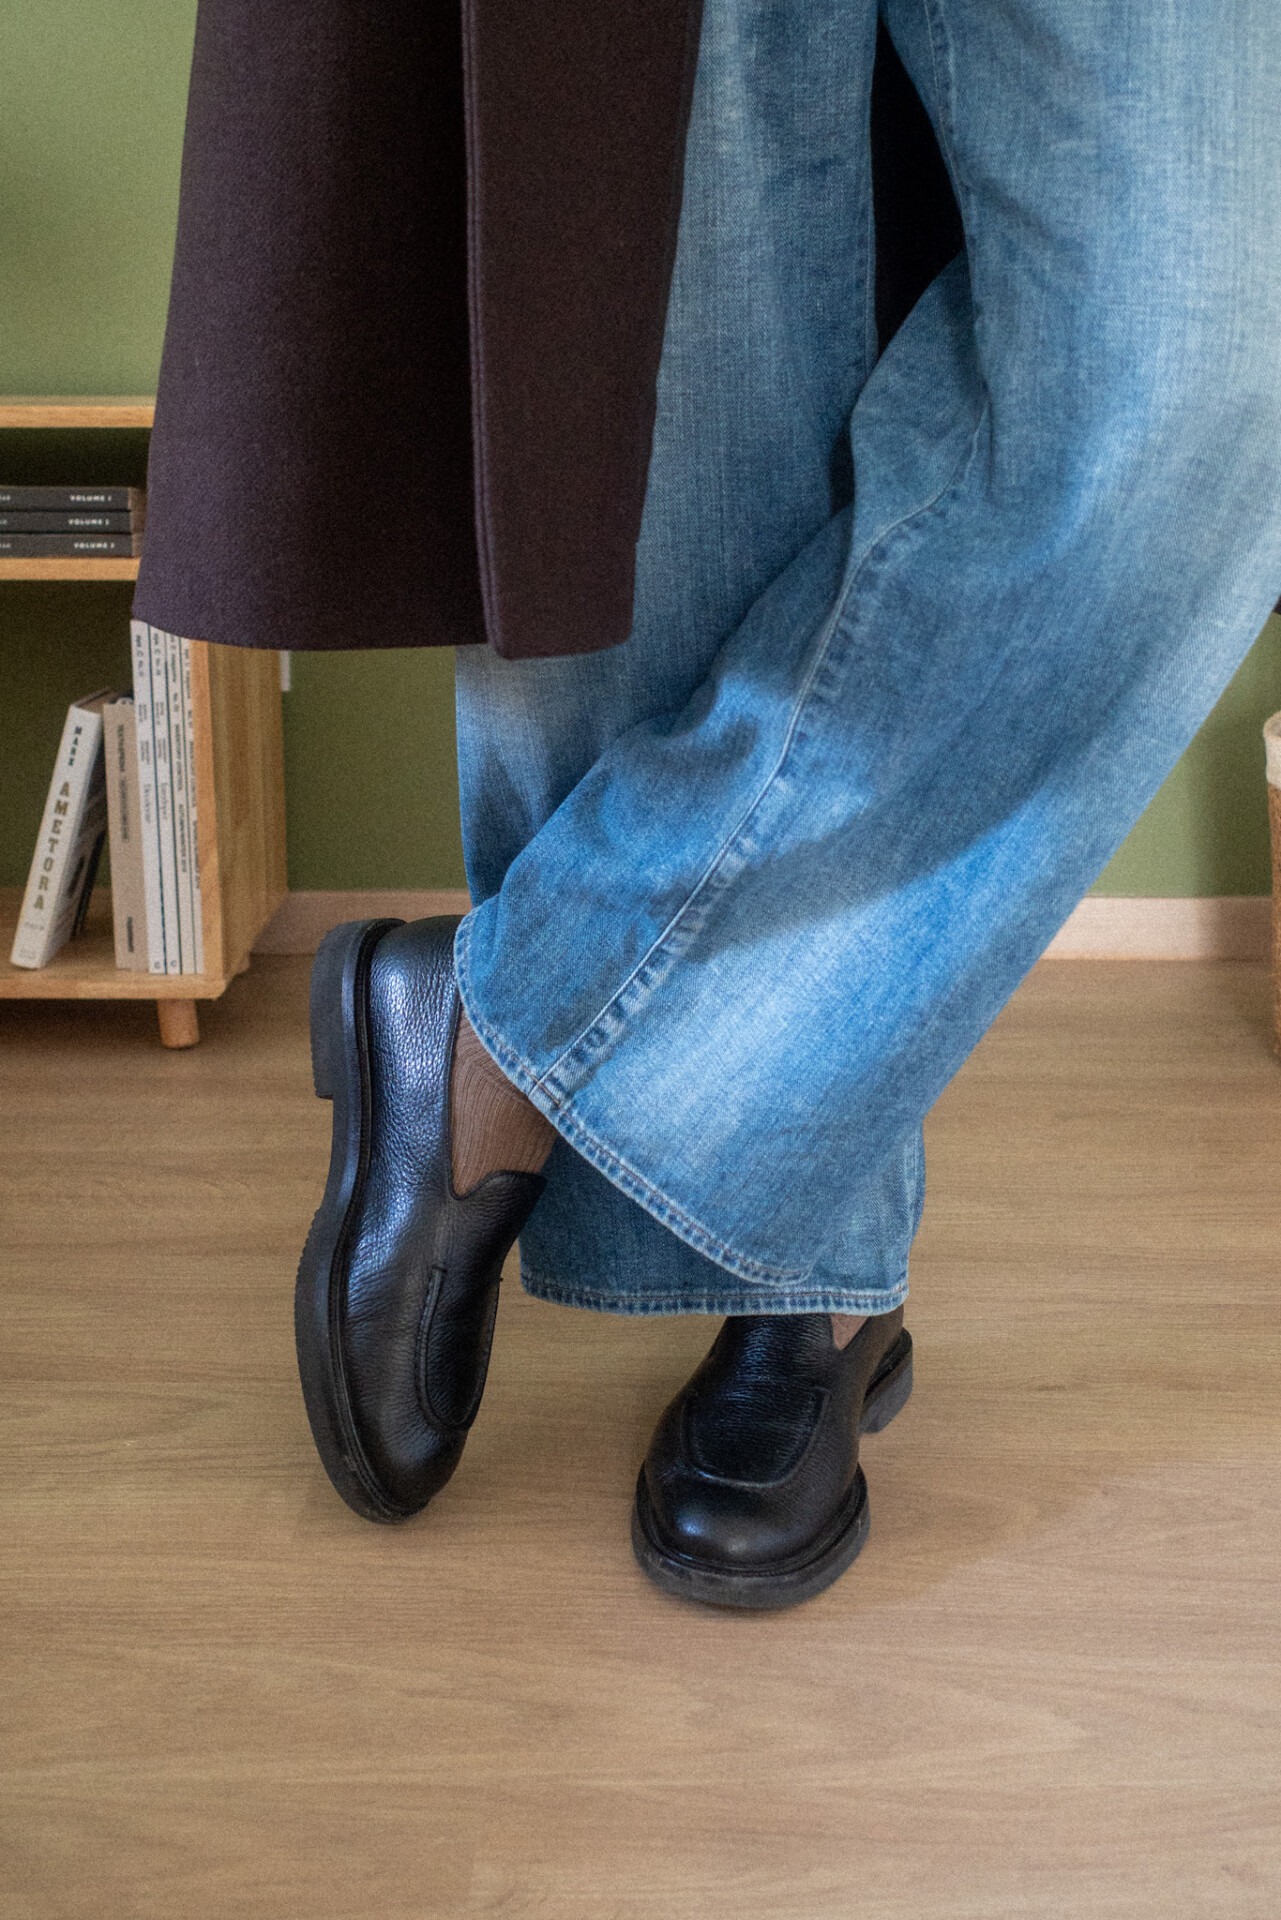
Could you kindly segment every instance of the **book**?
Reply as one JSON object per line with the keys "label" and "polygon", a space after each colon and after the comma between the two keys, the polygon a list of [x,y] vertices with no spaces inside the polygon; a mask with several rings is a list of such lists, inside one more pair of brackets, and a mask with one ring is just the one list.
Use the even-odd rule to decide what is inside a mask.
{"label": "book", "polygon": [[116,967],[128,970],[149,970],[137,741],[136,709],[132,695],[123,695],[103,707],[104,754],[107,789],[108,833]]}
{"label": "book", "polygon": [[184,638],[179,642],[181,667],[182,701],[184,724],[184,757],[187,785],[187,818],[190,844],[189,859],[192,892],[193,966],[197,973],[204,973],[203,913],[200,871],[194,712],[191,667],[191,642]]}
{"label": "book", "polygon": [[172,808],[181,965],[182,972],[195,972],[194,951],[193,902],[188,811],[187,755],[181,656],[184,643],[178,636],[161,634],[169,720],[169,761],[172,790]]}
{"label": "book", "polygon": [[145,919],[147,931],[148,971],[161,974],[166,973],[166,961],[155,768],[155,731],[152,705],[149,627],[136,619],[131,624],[131,638],[137,755],[139,770],[139,812],[142,839]]}
{"label": "book", "polygon": [[138,793],[149,970],[168,974],[204,972],[203,921],[199,863],[190,642],[135,619],[131,624]]}
{"label": "book", "polygon": [[194,973],[205,973],[205,943],[204,900],[200,891],[200,811],[196,805],[196,704],[192,698],[192,644],[189,639],[181,639],[182,685],[182,752],[186,758],[186,827],[190,836],[190,873],[192,877],[192,940]]}
{"label": "book", "polygon": [[142,532],[136,531],[132,533],[18,533],[0,532],[0,557],[40,558],[69,557],[129,557],[141,554]]}
{"label": "book", "polygon": [[141,530],[141,523],[137,516],[129,512],[79,510],[73,511],[32,511],[0,509],[0,532],[19,534],[82,532],[113,533],[128,533]]}
{"label": "book", "polygon": [[50,486],[0,485],[0,510],[63,512],[85,508],[99,510],[128,511],[139,517],[145,508],[145,488],[121,486]]}
{"label": "book", "polygon": [[153,753],[156,787],[156,808],[161,886],[161,905],[164,927],[165,970],[167,974],[179,973],[183,970],[174,833],[173,790],[164,632],[147,625],[146,630],[149,653],[153,731]]}
{"label": "book", "polygon": [[109,688],[72,703],[66,717],[10,957],[12,965],[34,969],[44,967],[82,926],[107,830],[107,801],[103,749],[103,708],[114,696]]}

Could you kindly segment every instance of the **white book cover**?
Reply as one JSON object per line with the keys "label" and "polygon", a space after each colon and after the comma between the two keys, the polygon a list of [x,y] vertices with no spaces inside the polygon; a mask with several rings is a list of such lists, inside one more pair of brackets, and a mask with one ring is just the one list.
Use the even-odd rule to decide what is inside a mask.
{"label": "white book cover", "polygon": [[183,971],[174,829],[174,816],[166,664],[166,636],[158,629],[147,627],[150,648],[157,814],[161,876],[161,904],[164,921],[165,971],[169,976]]}
{"label": "white book cover", "polygon": [[194,972],[194,933],[187,789],[187,758],[185,742],[185,720],[181,668],[182,641],[177,636],[162,634],[169,722],[168,733],[181,958],[183,972]]}
{"label": "white book cover", "polygon": [[105,766],[107,781],[108,823],[115,958],[118,969],[148,971],[148,955],[135,702],[130,695],[112,701],[103,709]]}
{"label": "white book cover", "polygon": [[106,833],[107,809],[103,753],[102,707],[114,696],[109,688],[72,704],[66,717],[10,957],[14,966],[37,969],[46,965],[81,925]]}
{"label": "white book cover", "polygon": [[187,815],[190,839],[189,857],[192,888],[192,908],[194,951],[194,970],[201,974],[204,970],[203,918],[200,873],[194,717],[191,671],[191,642],[184,638],[179,642],[184,722],[184,743],[187,777]]}
{"label": "white book cover", "polygon": [[142,829],[145,915],[147,927],[149,972],[166,973],[160,839],[157,805],[154,714],[151,691],[150,631],[145,621],[131,621],[131,636],[139,779],[139,806]]}

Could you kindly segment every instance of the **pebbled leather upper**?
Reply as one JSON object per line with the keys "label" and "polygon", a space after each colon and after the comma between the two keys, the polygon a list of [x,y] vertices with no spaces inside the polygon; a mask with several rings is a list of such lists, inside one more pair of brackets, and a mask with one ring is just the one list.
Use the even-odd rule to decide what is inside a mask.
{"label": "pebbled leather upper", "polygon": [[735,1571],[776,1571],[814,1556],[843,1524],[858,1472],[858,1423],[868,1388],[902,1331],[902,1309],[870,1319],[842,1351],[835,1348],[828,1314],[728,1318],[703,1363],[660,1418],[642,1471],[653,1521],[665,1550],[706,1566]]}
{"label": "pebbled leather upper", "polygon": [[353,1418],[370,1464],[391,1498],[416,1511],[443,1484],[456,1464],[484,1385],[503,1261],[544,1187],[541,1175],[494,1172],[461,1199],[450,1182],[449,1083],[453,1043],[460,1011],[453,970],[453,918],[407,924],[382,936],[372,956],[366,1000],[367,1118],[363,1164],[342,1248],[345,1273],[341,1334],[345,1374]]}

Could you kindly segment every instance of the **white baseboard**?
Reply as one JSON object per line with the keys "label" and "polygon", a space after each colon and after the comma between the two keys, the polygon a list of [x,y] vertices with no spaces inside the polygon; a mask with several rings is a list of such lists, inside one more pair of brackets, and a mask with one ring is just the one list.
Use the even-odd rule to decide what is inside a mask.
{"label": "white baseboard", "polygon": [[[1201,898],[1134,898],[1091,896],[1082,901],[1051,944],[1046,957],[1056,959],[1119,959],[1258,960],[1269,952],[1271,902],[1268,896]],[[254,945],[256,953],[311,954],[328,928],[347,920],[386,917],[410,920],[434,915],[464,913],[470,903],[466,890],[292,891]]]}
{"label": "white baseboard", "polygon": [[463,914],[471,904],[466,890],[427,890],[291,891],[253,945],[255,952],[277,954],[313,954],[326,931],[344,921],[385,917],[412,920],[442,914]]}
{"label": "white baseboard", "polygon": [[1235,896],[1199,898],[1117,897],[1087,896],[1074,911],[1047,950],[1047,959],[1085,959],[1258,960],[1266,957],[1270,949],[1271,903],[1270,896]]}

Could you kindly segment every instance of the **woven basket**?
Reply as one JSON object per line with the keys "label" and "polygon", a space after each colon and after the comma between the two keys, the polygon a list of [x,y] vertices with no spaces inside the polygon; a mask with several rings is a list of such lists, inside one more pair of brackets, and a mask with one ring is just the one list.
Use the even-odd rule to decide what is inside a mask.
{"label": "woven basket", "polygon": [[1264,724],[1264,734],[1271,842],[1272,883],[1273,1034],[1274,1049],[1281,1055],[1281,713],[1277,713]]}

